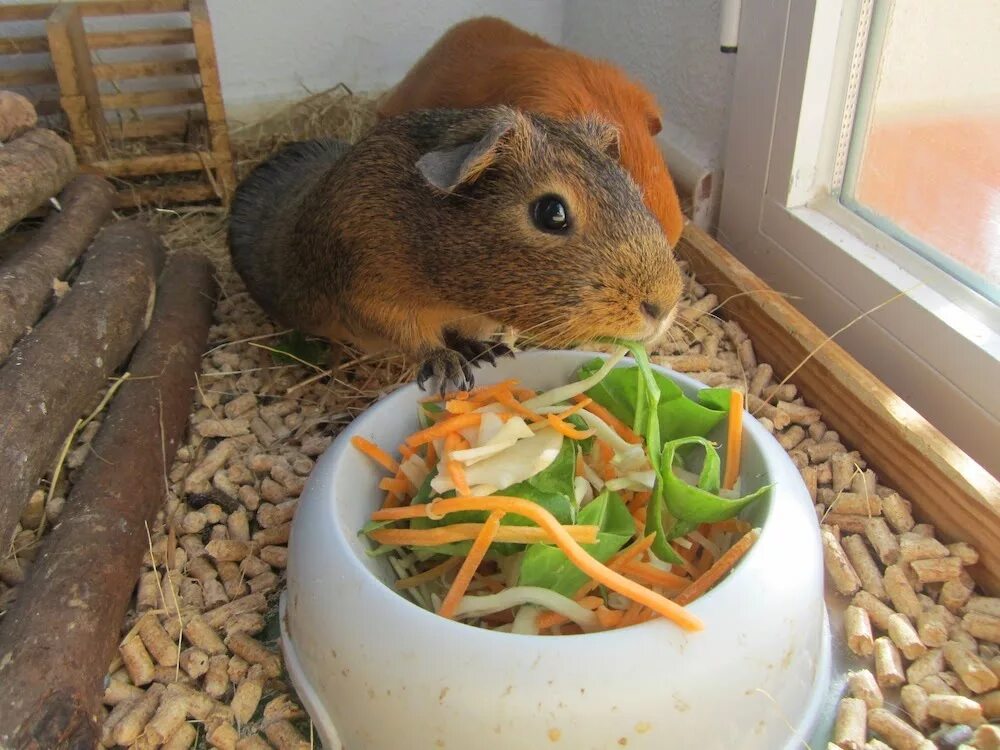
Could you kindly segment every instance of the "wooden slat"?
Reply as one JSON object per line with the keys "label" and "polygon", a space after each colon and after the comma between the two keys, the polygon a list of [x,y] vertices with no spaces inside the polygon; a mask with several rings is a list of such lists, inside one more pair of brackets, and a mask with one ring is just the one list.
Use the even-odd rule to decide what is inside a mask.
{"label": "wooden slat", "polygon": [[199,89],[176,89],[174,90],[159,90],[107,95],[101,96],[101,104],[106,109],[137,109],[147,107],[176,106],[199,103],[203,100]]}
{"label": "wooden slat", "polygon": [[0,86],[10,87],[11,86],[21,86],[44,85],[54,84],[58,81],[54,70],[47,68],[36,68],[32,69],[10,69],[0,70]]}
{"label": "wooden slat", "polygon": [[[791,378],[809,404],[821,410],[827,424],[839,433],[847,446],[859,450],[884,482],[913,502],[915,515],[939,528],[945,538],[970,542],[980,552],[980,562],[972,572],[983,587],[994,593],[1000,592],[1000,482],[950,441],[832,340],[821,347]],[[826,335],[760,279],[702,231],[688,225],[678,253],[689,260],[698,280],[725,302],[726,316],[740,323],[753,340],[758,357],[772,365],[778,378],[790,372],[825,341]]]}
{"label": "wooden slat", "polygon": [[11,4],[0,6],[0,22],[18,21],[41,20],[45,19],[51,13],[55,6],[55,3],[29,3],[25,4]]}
{"label": "wooden slat", "polygon": [[90,51],[87,45],[86,36],[79,7],[72,3],[59,5],[47,20],[46,27],[52,59],[60,89],[60,102],[69,119],[74,143],[79,153],[87,160],[103,157],[107,151],[107,131],[101,104],[101,98],[97,81],[94,75]]}
{"label": "wooden slat", "polygon": [[48,52],[48,41],[46,37],[42,36],[30,37],[26,36],[14,37],[0,38],[0,54],[7,55],[12,55]]}
{"label": "wooden slat", "polygon": [[138,15],[186,12],[188,8],[188,0],[120,0],[116,2],[101,0],[79,3],[84,16],[103,16]]}
{"label": "wooden slat", "polygon": [[193,182],[151,187],[134,187],[126,188],[118,192],[114,200],[116,208],[128,208],[147,205],[158,206],[165,206],[188,203],[192,203],[218,199],[216,192],[209,184],[200,182]]}
{"label": "wooden slat", "polygon": [[100,161],[80,166],[82,171],[108,176],[121,177],[133,177],[167,173],[201,171],[214,166],[213,155],[207,152],[190,152],[177,154],[155,155]]}
{"label": "wooden slat", "polygon": [[201,86],[207,118],[212,151],[217,161],[217,178],[223,191],[223,202],[227,203],[235,188],[235,174],[223,100],[221,83],[219,77],[213,36],[207,4],[205,0],[190,0],[190,13],[196,53],[200,69]]}
{"label": "wooden slat", "polygon": [[87,40],[91,49],[106,49],[128,47],[138,47],[189,44],[193,43],[193,36],[190,28],[167,28],[165,29],[149,29],[107,32],[93,32],[87,34]]}
{"label": "wooden slat", "polygon": [[131,139],[173,136],[184,136],[190,128],[198,127],[205,122],[202,116],[168,116],[149,118],[133,121],[126,121],[119,123],[109,123],[109,130],[112,137],[124,139]]}
{"label": "wooden slat", "polygon": [[99,80],[113,80],[117,81],[138,78],[178,76],[196,74],[198,73],[198,64],[196,59],[186,59],[182,60],[126,62],[95,64],[94,69],[95,77]]}

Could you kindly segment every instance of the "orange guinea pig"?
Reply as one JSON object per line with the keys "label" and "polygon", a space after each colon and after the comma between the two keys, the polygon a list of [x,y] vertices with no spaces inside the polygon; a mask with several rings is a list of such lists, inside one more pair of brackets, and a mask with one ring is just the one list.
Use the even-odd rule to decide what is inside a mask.
{"label": "orange guinea pig", "polygon": [[614,66],[552,44],[499,18],[483,17],[462,22],[449,29],[417,63],[379,106],[379,117],[386,118],[421,109],[440,108],[467,108],[502,104],[563,119],[598,113],[620,128],[620,161],[642,189],[645,202],[662,227],[672,248],[682,232],[684,221],[676,190],[654,136],[661,131],[661,117],[654,96]]}

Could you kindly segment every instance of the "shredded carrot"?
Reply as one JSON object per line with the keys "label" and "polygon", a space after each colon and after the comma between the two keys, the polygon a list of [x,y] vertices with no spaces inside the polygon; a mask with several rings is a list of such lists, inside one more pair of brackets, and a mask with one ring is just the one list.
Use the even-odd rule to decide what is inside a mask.
{"label": "shredded carrot", "polygon": [[[633,444],[641,444],[642,438],[635,433],[630,427],[620,420],[604,407],[595,402],[591,401],[585,408],[610,426],[623,439],[627,442]],[[579,402],[587,398],[582,394],[578,394],[573,400]]]}
{"label": "shredded carrot", "polygon": [[387,492],[382,505],[382,509],[397,507],[402,504],[402,498],[394,493],[392,492]]}
{"label": "shredded carrot", "polygon": [[544,417],[525,407],[517,400],[509,390],[502,390],[495,393],[495,398],[497,402],[506,407],[512,412],[535,422],[545,421]]}
{"label": "shredded carrot", "polygon": [[355,436],[351,438],[352,445],[376,462],[391,472],[395,473],[399,468],[398,464],[390,455],[373,443],[360,436]]}
{"label": "shredded carrot", "polygon": [[584,471],[584,462],[583,458],[582,453],[578,453],[575,468],[575,476],[583,476],[585,472]]}
{"label": "shredded carrot", "polygon": [[381,479],[378,485],[379,489],[385,490],[397,495],[401,496],[411,492],[411,484],[407,478],[392,478],[386,477]]}
{"label": "shredded carrot", "polygon": [[750,530],[751,527],[749,523],[741,519],[728,519],[723,521],[717,522],[709,525],[710,529],[706,536],[716,533],[729,533],[733,532],[743,534]]}
{"label": "shredded carrot", "polygon": [[433,441],[427,444],[425,460],[428,469],[433,469],[437,461],[436,450]]}
{"label": "shredded carrot", "polygon": [[595,434],[593,430],[580,431],[576,429],[570,424],[561,420],[556,414],[548,414],[547,419],[550,426],[558,432],[567,437],[573,440],[585,440]]}
{"label": "shredded carrot", "polygon": [[675,599],[677,603],[682,605],[690,603],[705,593],[727,573],[751,547],[758,538],[757,530],[752,530],[744,535],[711,566],[708,570],[678,595]]}
{"label": "shredded carrot", "polygon": [[642,603],[688,631],[699,630],[704,626],[697,618],[668,599],[636,583],[597,561],[572,538],[554,516],[536,503],[526,499],[503,496],[459,497],[436,500],[427,504],[375,511],[372,515],[372,520],[394,520],[424,516],[436,516],[466,510],[504,511],[523,516],[547,531],[551,539],[564,553],[574,565],[599,583],[633,600]]}
{"label": "shredded carrot", "polygon": [[537,392],[529,388],[520,387],[512,389],[512,392],[517,399],[521,401],[526,401],[538,395]]}
{"label": "shredded carrot", "polygon": [[637,623],[638,619],[643,607],[643,605],[636,601],[632,601],[619,622],[617,628],[623,628]]}
{"label": "shredded carrot", "polygon": [[614,452],[612,448],[603,441],[598,441],[597,445],[599,449],[601,461],[606,464],[610,463],[614,456]]}
{"label": "shredded carrot", "polygon": [[468,393],[468,398],[477,402],[480,407],[483,403],[494,399],[496,394],[501,391],[509,391],[519,383],[516,379],[509,379],[499,383],[474,389]]}
{"label": "shredded carrot", "polygon": [[452,399],[446,403],[445,410],[452,414],[458,414],[472,412],[477,408],[475,404],[467,400]]}
{"label": "shredded carrot", "polygon": [[440,607],[438,614],[449,619],[453,617],[460,601],[464,595],[479,565],[482,561],[489,547],[494,540],[500,528],[500,522],[505,513],[504,509],[494,509],[475,538],[474,542],[468,554],[462,564]]}
{"label": "shredded carrot", "polygon": [[414,455],[415,451],[404,443],[399,446],[398,449],[403,459],[407,459]]}
{"label": "shredded carrot", "polygon": [[419,431],[406,438],[406,443],[414,448],[439,438],[444,438],[450,433],[469,427],[479,425],[482,416],[477,413],[468,413],[453,416],[427,428]]}
{"label": "shredded carrot", "polygon": [[557,419],[564,420],[568,417],[582,410],[590,405],[593,400],[589,398],[585,398],[579,401],[573,406],[562,412],[555,415]]}
{"label": "shredded carrot", "polygon": [[[550,611],[539,614],[536,620],[536,627],[540,630],[545,630],[551,627],[564,624],[571,620],[567,617],[559,613]],[[594,610],[599,606],[603,604],[603,599],[596,596],[588,596],[576,602],[587,609]]]}
{"label": "shredded carrot", "polygon": [[634,493],[632,498],[627,502],[627,506],[630,512],[634,515],[637,511],[646,507],[651,497],[651,493],[647,491],[638,491]]}
{"label": "shredded carrot", "polygon": [[602,628],[607,629],[615,628],[620,622],[623,616],[621,612],[616,610],[612,610],[602,605],[598,607],[595,611],[598,621]]}
{"label": "shredded carrot", "polygon": [[466,477],[464,468],[460,462],[450,458],[451,454],[456,450],[460,450],[465,441],[459,436],[457,432],[453,432],[448,435],[445,440],[445,453],[448,457],[447,466],[448,473],[452,480],[459,495],[470,495],[471,493]]}
{"label": "shredded carrot", "polygon": [[[428,529],[380,529],[370,532],[369,537],[381,544],[407,546],[434,546],[475,539],[484,525],[480,523],[460,523]],[[511,525],[500,527],[494,541],[524,544],[548,542],[549,536],[544,529],[533,526],[522,526]],[[568,525],[562,527],[574,541],[584,544],[596,544],[599,527],[595,525]]]}
{"label": "shredded carrot", "polygon": [[729,407],[729,415],[727,427],[727,440],[723,488],[732,489],[739,476],[741,452],[742,426],[744,399],[741,390],[732,389]]}
{"label": "shredded carrot", "polygon": [[396,589],[402,590],[415,587],[431,581],[435,580],[459,565],[462,559],[461,557],[455,556],[447,559],[443,562],[429,569],[417,574],[397,580],[394,585]]}
{"label": "shredded carrot", "polygon": [[649,585],[655,585],[670,589],[681,589],[692,583],[690,579],[659,569],[648,563],[638,562],[632,562],[622,567],[622,572],[636,579],[640,582]]}
{"label": "shredded carrot", "polygon": [[617,472],[612,464],[608,463],[602,469],[600,473],[601,478],[605,481],[608,481],[615,478],[617,476]]}

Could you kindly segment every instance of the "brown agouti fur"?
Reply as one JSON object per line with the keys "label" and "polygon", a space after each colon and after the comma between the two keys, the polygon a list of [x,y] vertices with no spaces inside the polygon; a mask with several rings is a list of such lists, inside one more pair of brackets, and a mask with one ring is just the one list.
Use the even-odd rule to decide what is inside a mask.
{"label": "brown agouti fur", "polygon": [[654,339],[669,326],[681,293],[681,275],[663,232],[644,204],[637,186],[617,161],[617,129],[596,119],[566,122],[500,107],[464,110],[427,110],[383,121],[353,147],[331,140],[291,144],[260,165],[239,185],[232,204],[229,237],[232,258],[252,297],[277,321],[311,335],[351,339],[367,349],[394,348],[425,359],[420,378],[471,385],[470,364],[509,350],[482,341],[500,325],[511,326],[539,344],[551,346],[609,336]]}
{"label": "brown agouti fur", "polygon": [[621,132],[621,162],[641,187],[647,205],[660,222],[672,247],[677,243],[685,223],[675,187],[654,136],[662,130],[661,115],[654,95],[610,62],[593,59],[554,44],[496,17],[480,17],[460,22],[444,33],[379,105],[379,114],[387,118],[415,110],[439,107],[460,108],[505,105],[566,120],[595,113],[618,126]]}

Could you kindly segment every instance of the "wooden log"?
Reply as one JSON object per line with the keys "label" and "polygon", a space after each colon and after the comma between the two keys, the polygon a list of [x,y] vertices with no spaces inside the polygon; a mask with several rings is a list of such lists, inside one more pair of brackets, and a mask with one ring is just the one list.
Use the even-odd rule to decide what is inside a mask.
{"label": "wooden log", "polygon": [[56,195],[74,175],[77,166],[73,148],[50,129],[33,129],[8,143],[0,151],[0,232],[3,232],[49,198]]}
{"label": "wooden log", "polygon": [[210,266],[202,256],[176,254],[167,263],[150,328],[138,346],[129,367],[134,376],[118,392],[93,446],[97,459],[88,459],[69,497],[59,524],[47,539],[19,598],[0,625],[0,747],[29,748],[95,748],[99,734],[97,716],[105,673],[118,645],[120,624],[126,612],[147,543],[145,523],[151,524],[164,498],[164,465],[170,465],[183,436],[194,394],[195,377],[207,339],[216,290]]}
{"label": "wooden log", "polygon": [[111,184],[99,177],[82,175],[71,182],[59,197],[62,211],[51,214],[41,229],[34,233],[30,241],[0,266],[0,363],[6,358],[18,338],[37,321],[51,293],[53,280],[62,276],[89,245],[94,236],[110,214],[115,191]]}
{"label": "wooden log", "polygon": [[37,123],[37,114],[34,107],[28,99],[22,95],[11,91],[0,91],[0,143],[5,143],[35,127]]}
{"label": "wooden log", "polygon": [[135,221],[114,224],[99,233],[74,285],[60,303],[18,345],[0,368],[0,546],[6,548],[24,505],[43,474],[51,468],[58,450],[82,413],[137,342],[148,319],[155,296],[155,280],[161,268],[164,251],[161,239],[145,226]]}

